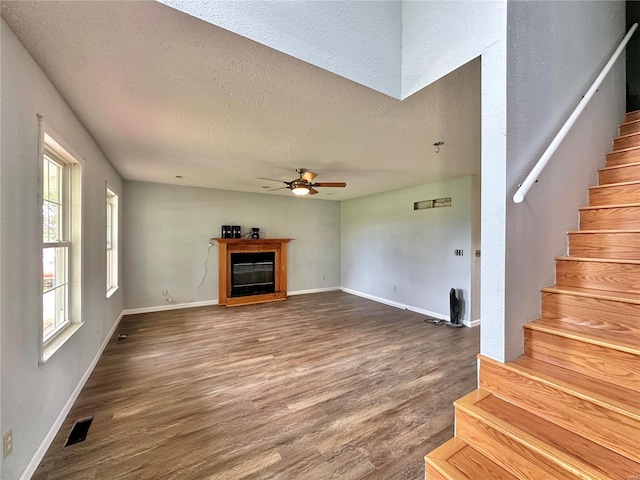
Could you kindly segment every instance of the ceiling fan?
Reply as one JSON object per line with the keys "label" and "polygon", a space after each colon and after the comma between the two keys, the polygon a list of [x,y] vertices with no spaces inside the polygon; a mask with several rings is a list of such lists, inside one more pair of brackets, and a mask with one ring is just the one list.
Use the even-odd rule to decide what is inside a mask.
{"label": "ceiling fan", "polygon": [[261,177],[257,177],[260,179],[285,183],[284,184],[287,186],[274,189],[268,191],[273,191],[288,188],[296,195],[306,195],[308,194],[313,195],[319,193],[315,188],[318,187],[346,187],[346,183],[342,182],[324,182],[312,183],[313,179],[318,175],[303,168],[297,168],[296,171],[299,175],[299,178],[291,181],[285,181]]}

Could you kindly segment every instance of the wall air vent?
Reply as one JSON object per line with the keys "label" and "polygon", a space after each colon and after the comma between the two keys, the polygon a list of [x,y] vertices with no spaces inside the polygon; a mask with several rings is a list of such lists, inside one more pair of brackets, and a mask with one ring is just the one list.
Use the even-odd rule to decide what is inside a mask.
{"label": "wall air vent", "polygon": [[433,208],[446,207],[450,207],[452,204],[452,200],[450,196],[445,198],[441,198],[416,202],[415,201],[413,210],[420,210]]}

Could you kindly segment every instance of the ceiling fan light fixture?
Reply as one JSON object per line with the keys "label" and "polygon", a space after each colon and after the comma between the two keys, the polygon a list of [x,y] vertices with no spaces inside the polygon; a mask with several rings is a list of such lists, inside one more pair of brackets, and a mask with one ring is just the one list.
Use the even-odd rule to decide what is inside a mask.
{"label": "ceiling fan light fixture", "polygon": [[297,186],[291,189],[291,190],[293,194],[300,196],[309,194],[309,190],[307,187],[301,186]]}

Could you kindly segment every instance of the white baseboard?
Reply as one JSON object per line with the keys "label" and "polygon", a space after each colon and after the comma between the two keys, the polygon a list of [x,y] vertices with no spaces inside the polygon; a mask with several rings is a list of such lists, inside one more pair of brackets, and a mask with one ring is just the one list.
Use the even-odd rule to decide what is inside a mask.
{"label": "white baseboard", "polygon": [[466,326],[472,328],[479,326],[480,326],[481,322],[481,319],[477,319],[477,320],[470,321],[470,322],[465,320],[463,323]]}
{"label": "white baseboard", "polygon": [[[208,301],[192,302],[188,303],[170,304],[128,309],[123,310],[123,314],[126,315],[157,312],[170,310],[190,308],[205,306],[217,305],[219,300],[210,300]],[[327,287],[325,288],[321,288],[292,291],[288,291],[286,296],[291,296],[332,291],[340,290],[340,287]]]}
{"label": "white baseboard", "polygon": [[[129,309],[122,310],[124,315],[147,313],[189,308],[200,307],[205,306],[218,305],[218,300],[208,300],[210,301],[205,301],[185,303],[159,305],[155,306]],[[288,291],[286,295],[291,296],[340,290],[340,287],[328,287],[326,288],[309,289],[305,290]]]}
{"label": "white baseboard", "polygon": [[75,402],[98,362],[102,354],[124,315],[124,310],[118,317],[100,347],[94,358],[82,377],[53,424],[20,477],[20,480],[29,480],[34,474],[41,461],[54,439]]}
{"label": "white baseboard", "polygon": [[289,296],[302,295],[306,294],[319,293],[332,291],[336,291],[340,290],[340,287],[327,287],[323,288],[319,288],[303,290],[292,291],[288,291],[287,294]]}
{"label": "white baseboard", "polygon": [[204,306],[217,305],[219,300],[210,300],[208,301],[193,302],[187,303],[182,303],[162,305],[147,307],[128,309],[123,310],[123,314],[126,315],[157,312],[171,310],[191,308]]}
{"label": "white baseboard", "polygon": [[[397,308],[406,310],[443,320],[449,321],[451,316],[401,303],[379,297],[343,287],[339,287],[343,292],[358,296]],[[467,321],[463,321],[463,324],[468,327],[474,327],[480,325],[480,320],[476,320],[471,322]]]}

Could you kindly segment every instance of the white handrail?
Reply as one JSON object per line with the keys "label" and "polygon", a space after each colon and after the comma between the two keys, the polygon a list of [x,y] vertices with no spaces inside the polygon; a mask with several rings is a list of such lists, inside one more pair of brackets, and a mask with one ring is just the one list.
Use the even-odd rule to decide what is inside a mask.
{"label": "white handrail", "polygon": [[543,154],[524,181],[519,187],[513,198],[514,203],[521,203],[530,188],[535,182],[542,171],[564,138],[597,90],[604,79],[626,46],[628,42],[638,26],[638,23],[634,23],[608,62],[577,106]]}

